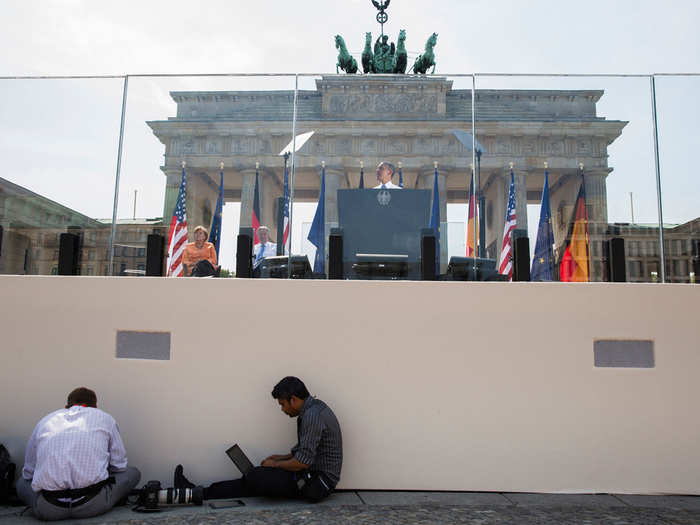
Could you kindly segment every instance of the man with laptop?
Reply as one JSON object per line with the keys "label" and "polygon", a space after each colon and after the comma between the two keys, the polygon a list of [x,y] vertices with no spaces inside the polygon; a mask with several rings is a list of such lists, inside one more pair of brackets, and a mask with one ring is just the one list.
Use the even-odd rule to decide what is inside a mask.
{"label": "man with laptop", "polygon": [[[303,382],[298,377],[288,376],[281,380],[272,390],[272,397],[278,401],[282,411],[290,417],[297,417],[297,443],[288,454],[275,454],[264,459],[259,467],[254,467],[237,445],[226,451],[243,474],[242,478],[214,483],[204,489],[204,499],[234,498],[252,496],[284,497],[304,499],[314,503],[325,499],[333,490],[339,481],[342,464],[342,438],[340,426],[332,410],[322,401],[311,396]],[[184,476],[182,464],[175,468],[174,483],[175,488],[192,488],[196,486]]]}

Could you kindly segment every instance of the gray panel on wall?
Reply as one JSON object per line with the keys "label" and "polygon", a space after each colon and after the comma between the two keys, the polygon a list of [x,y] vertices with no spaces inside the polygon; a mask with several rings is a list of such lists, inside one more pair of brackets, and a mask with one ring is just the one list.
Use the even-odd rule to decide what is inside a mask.
{"label": "gray panel on wall", "polygon": [[650,368],[655,367],[654,356],[653,341],[649,340],[599,340],[594,342],[594,359],[595,367]]}
{"label": "gray panel on wall", "polygon": [[116,358],[166,360],[170,360],[170,348],[171,332],[166,332],[120,331],[117,332],[116,348]]}

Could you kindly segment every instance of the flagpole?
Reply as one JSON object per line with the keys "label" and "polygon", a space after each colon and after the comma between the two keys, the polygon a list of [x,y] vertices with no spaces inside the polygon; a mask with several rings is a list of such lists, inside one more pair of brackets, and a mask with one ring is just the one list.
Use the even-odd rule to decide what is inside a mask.
{"label": "flagpole", "polygon": [[298,74],[295,74],[295,84],[293,108],[292,138],[292,145],[291,162],[292,166],[291,170],[290,191],[289,214],[289,248],[287,268],[288,268],[288,272],[287,278],[291,279],[292,270],[291,266],[292,250],[293,215],[294,192],[295,186],[295,168],[296,146],[296,133],[297,111],[298,79]]}
{"label": "flagpole", "polygon": [[[471,180],[471,187],[475,189],[476,185],[474,166],[476,166],[476,141],[475,134],[476,136],[475,123],[475,83],[476,75],[472,73],[471,105],[472,127],[472,157]],[[477,236],[477,224],[478,220],[474,220],[474,247],[473,268],[474,274],[476,277],[477,269],[477,254],[478,256],[477,247],[480,240]],[[467,219],[467,224],[468,226],[469,208],[469,204],[468,202]],[[475,206],[476,204],[476,194],[475,196]],[[475,219],[477,214],[475,212]]]}
{"label": "flagpole", "polygon": [[661,191],[660,163],[659,156],[657,116],[655,86],[655,78],[653,74],[650,77],[652,113],[653,119],[653,131],[654,153],[655,166],[657,190],[657,199],[659,226],[660,260],[661,280],[662,284],[666,282],[665,254],[663,224],[663,219]]}
{"label": "flagpole", "polygon": [[125,74],[124,78],[122,107],[121,116],[119,137],[117,161],[115,184],[114,199],[112,219],[109,242],[109,263],[108,276],[113,276],[113,267],[114,251],[113,249],[115,233],[115,228],[117,217],[117,213],[119,190],[121,162],[124,130],[125,115],[128,87],[128,80],[129,76]]}

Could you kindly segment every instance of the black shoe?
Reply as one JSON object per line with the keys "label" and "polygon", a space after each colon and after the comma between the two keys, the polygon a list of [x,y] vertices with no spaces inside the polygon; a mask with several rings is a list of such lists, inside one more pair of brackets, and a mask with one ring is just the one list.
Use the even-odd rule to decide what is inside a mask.
{"label": "black shoe", "polygon": [[195,487],[195,484],[191,483],[184,475],[183,471],[183,467],[180,463],[175,467],[173,484],[175,488],[187,488],[191,489]]}

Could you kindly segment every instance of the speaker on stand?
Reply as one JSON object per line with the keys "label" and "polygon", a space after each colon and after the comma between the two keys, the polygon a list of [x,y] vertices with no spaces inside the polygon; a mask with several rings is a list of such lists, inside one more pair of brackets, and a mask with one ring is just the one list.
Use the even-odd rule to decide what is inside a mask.
{"label": "speaker on stand", "polygon": [[343,232],[342,228],[332,228],[330,232],[329,241],[329,256],[328,279],[340,280],[344,279],[343,264]]}
{"label": "speaker on stand", "polygon": [[254,234],[252,228],[240,228],[237,238],[236,272],[236,277],[241,278],[253,278],[253,273],[252,259],[253,255],[253,242]]}
{"label": "speaker on stand", "polygon": [[58,275],[77,275],[80,244],[80,239],[79,235],[72,233],[61,233],[59,239]]}
{"label": "speaker on stand", "polygon": [[163,235],[156,233],[152,233],[147,236],[146,263],[146,276],[164,276],[165,246],[165,239]]}
{"label": "speaker on stand", "polygon": [[437,244],[435,234],[433,230],[429,228],[421,230],[421,280],[437,280],[437,274],[436,257],[437,255]]}

